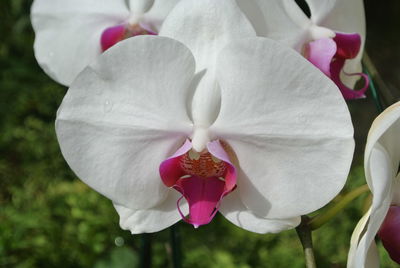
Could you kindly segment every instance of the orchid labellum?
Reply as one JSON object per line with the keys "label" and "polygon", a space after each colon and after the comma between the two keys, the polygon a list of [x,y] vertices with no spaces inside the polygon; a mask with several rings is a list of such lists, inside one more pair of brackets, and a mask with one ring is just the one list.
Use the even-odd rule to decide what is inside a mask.
{"label": "orchid labellum", "polygon": [[196,227],[209,223],[218,211],[233,223],[245,229],[258,233],[277,232],[294,227],[300,223],[300,216],[315,210],[329,202],[343,187],[350,165],[354,146],[352,125],[347,108],[335,85],[324,75],[296,52],[271,40],[255,36],[253,29],[233,0],[182,0],[165,21],[159,36],[141,36],[120,42],[105,52],[79,75],[68,91],[57,114],[56,130],[62,153],[72,169],[86,183],[113,201],[120,216],[120,225],[133,233],[156,232],[173,224],[182,218]]}
{"label": "orchid labellum", "polygon": [[36,37],[34,46],[36,59],[40,65],[49,76],[61,84],[70,85],[80,71],[104,51],[119,41],[137,35],[148,34],[152,35],[157,34],[166,16],[179,0],[50,0],[35,0],[32,6],[31,18]]}
{"label": "orchid labellum", "polygon": [[376,235],[381,239],[384,246],[393,260],[400,264],[400,189],[400,176],[399,172],[400,158],[400,103],[396,103],[387,109],[375,119],[370,130],[365,151],[365,171],[367,182],[372,192],[373,196],[372,206],[366,215],[362,218],[353,232],[348,259],[348,268],[379,267],[379,259],[374,239]]}
{"label": "orchid labellum", "polygon": [[[362,98],[368,87],[368,77],[361,72],[361,61],[365,38],[365,24],[363,0],[305,0],[311,12],[311,18],[307,17],[294,0],[236,0],[251,21],[259,36],[265,36],[282,42],[294,48],[334,81],[341,91],[345,99],[351,99]],[[359,77],[363,77],[366,85],[358,91],[353,90],[355,83]]]}

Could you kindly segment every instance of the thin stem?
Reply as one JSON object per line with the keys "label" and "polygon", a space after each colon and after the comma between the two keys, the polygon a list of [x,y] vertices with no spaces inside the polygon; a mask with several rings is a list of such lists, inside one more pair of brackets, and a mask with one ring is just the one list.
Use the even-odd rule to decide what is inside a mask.
{"label": "thin stem", "polygon": [[367,184],[364,185],[359,187],[348,193],[342,197],[341,197],[339,201],[330,208],[324,213],[322,213],[316,216],[309,221],[310,228],[313,230],[316,230],[329,221],[334,217],[341,211],[351,202],[362,194],[370,190]]}
{"label": "thin stem", "polygon": [[312,239],[312,231],[308,223],[310,219],[306,216],[302,216],[302,220],[300,225],[295,229],[297,233],[303,248],[305,259],[306,267],[309,268],[317,268],[314,255]]}
{"label": "thin stem", "polygon": [[176,268],[182,268],[182,264],[181,259],[182,261],[181,242],[181,233],[178,224],[176,224],[170,227],[170,240],[172,251],[172,255],[173,267]]}
{"label": "thin stem", "polygon": [[383,107],[380,100],[378,93],[371,75],[368,70],[369,69],[365,68],[365,73],[368,75],[369,79],[369,85],[374,101],[376,107],[378,112],[380,113],[383,112]]}
{"label": "thin stem", "polygon": [[145,233],[141,235],[140,255],[140,267],[143,268],[150,268],[152,263],[152,251],[151,234],[147,234]]}
{"label": "thin stem", "polygon": [[[375,87],[379,90],[379,93],[382,98],[383,102],[384,105],[380,104],[381,108],[383,108],[383,106],[388,106],[395,102],[398,98],[400,96],[395,96],[392,91],[391,91],[383,80],[372,61],[367,53],[364,53],[362,63],[363,61],[364,69],[366,70],[371,82],[374,81],[371,85]],[[378,109],[380,108],[377,105]],[[371,88],[372,91],[372,86]]]}

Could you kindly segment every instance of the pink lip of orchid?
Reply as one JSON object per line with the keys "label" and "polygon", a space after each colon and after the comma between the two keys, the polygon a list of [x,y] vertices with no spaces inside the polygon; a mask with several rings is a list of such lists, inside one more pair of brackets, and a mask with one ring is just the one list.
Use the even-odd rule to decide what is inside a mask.
{"label": "pink lip of orchid", "polygon": [[332,82],[295,51],[266,38],[256,37],[249,23],[233,0],[183,0],[173,10],[164,24],[159,36],[138,36],[119,43],[106,51],[80,74],[68,91],[57,114],[56,133],[63,155],[77,176],[90,186],[113,201],[120,218],[120,226],[134,233],[155,232],[168,227],[183,218],[196,227],[210,222],[217,211],[233,223],[247,230],[260,233],[277,232],[295,227],[300,223],[300,217],[325,205],[342,189],[348,174],[354,147],[353,130],[349,113],[343,99]]}
{"label": "pink lip of orchid", "polygon": [[67,0],[34,0],[31,11],[31,20],[36,36],[34,46],[35,56],[39,64],[50,77],[61,84],[69,86],[79,73],[91,62],[104,51],[116,43],[127,38],[144,34],[154,35],[158,33],[166,16],[179,0]]}
{"label": "pink lip of orchid", "polygon": [[[225,149],[228,146],[219,140],[207,143],[207,152],[198,153],[193,150],[191,142],[188,139],[183,146],[171,157],[161,163],[160,168],[160,174],[164,184],[168,187],[172,187],[182,194],[182,198],[178,199],[178,210],[183,219],[196,227],[209,223],[218,211],[222,198],[234,190],[236,186],[236,168],[231,162],[229,157]],[[186,218],[181,211],[179,203],[184,196],[189,205],[190,219]]]}
{"label": "pink lip of orchid", "polygon": [[[311,18],[307,17],[299,7],[294,0],[236,0],[251,21],[259,36],[263,36],[280,41],[292,47],[302,54],[318,68],[335,82],[345,99],[354,99],[363,98],[369,84],[368,76],[361,72],[361,61],[365,37],[365,21],[363,4],[362,0],[306,0],[311,12]],[[353,90],[355,83],[360,77],[364,79],[364,86],[358,90]]]}
{"label": "pink lip of orchid", "polygon": [[347,268],[379,267],[379,259],[377,247],[374,240],[376,235],[381,238],[384,246],[387,250],[394,261],[399,262],[400,255],[399,246],[400,239],[398,233],[400,227],[399,222],[400,186],[400,174],[398,170],[400,162],[400,144],[399,140],[400,126],[400,103],[398,102],[388,108],[375,119],[369,131],[364,160],[365,164],[365,171],[367,182],[373,194],[373,201],[370,209],[359,222],[354,231],[351,240],[351,244],[348,256]]}

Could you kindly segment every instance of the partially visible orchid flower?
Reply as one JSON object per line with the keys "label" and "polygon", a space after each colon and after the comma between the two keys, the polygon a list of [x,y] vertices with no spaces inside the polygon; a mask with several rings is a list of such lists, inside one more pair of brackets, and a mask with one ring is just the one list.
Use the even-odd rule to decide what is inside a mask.
{"label": "partially visible orchid flower", "polygon": [[[365,97],[364,94],[368,87],[369,81],[367,76],[362,73],[361,62],[365,40],[365,22],[363,0],[306,0],[311,12],[311,18],[307,17],[294,0],[236,0],[251,21],[258,35],[268,37],[282,42],[294,48],[334,81],[341,91],[345,99],[355,99]],[[366,82],[363,88],[357,91],[353,90],[355,83],[361,76]]]}
{"label": "partially visible orchid flower", "polygon": [[[165,21],[159,37],[141,36],[121,42],[106,51],[79,75],[68,91],[57,114],[56,131],[62,152],[69,165],[84,182],[112,200],[120,216],[120,226],[134,233],[156,232],[173,224],[182,218],[196,227],[209,223],[218,211],[233,223],[245,229],[258,233],[277,232],[294,227],[300,223],[300,216],[320,208],[332,199],[343,187],[349,170],[354,147],[353,130],[347,107],[334,84],[296,52],[268,39],[256,37],[252,28],[233,0],[182,0]],[[172,39],[176,35],[179,41]]]}
{"label": "partially visible orchid flower", "polygon": [[400,158],[400,101],[385,110],[382,114],[377,117],[373,123],[370,130],[365,151],[365,171],[367,182],[372,192],[373,196],[372,206],[366,215],[361,219],[353,233],[348,259],[348,268],[379,267],[379,259],[374,238],[378,234],[384,246],[393,260],[400,264],[400,176],[399,172]]}
{"label": "partially visible orchid flower", "polygon": [[32,6],[31,15],[32,24],[35,31],[36,37],[34,45],[35,55],[38,62],[43,69],[51,78],[67,87],[86,66],[105,50],[121,40],[137,35],[148,34],[152,35],[157,34],[166,16],[179,0],[35,0]]}

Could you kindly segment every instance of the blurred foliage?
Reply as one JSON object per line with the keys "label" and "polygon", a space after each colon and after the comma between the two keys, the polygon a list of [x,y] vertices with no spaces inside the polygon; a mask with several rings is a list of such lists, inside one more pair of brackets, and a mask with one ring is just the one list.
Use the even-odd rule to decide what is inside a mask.
{"label": "blurred foliage", "polygon": [[[93,267],[97,268],[112,267],[122,268],[138,266],[140,238],[120,229],[118,225],[118,217],[110,202],[80,182],[69,169],[60,153],[54,131],[54,122],[56,111],[67,89],[50,80],[37,65],[33,55],[33,42],[34,38],[29,19],[30,0],[7,0],[0,2],[0,31],[2,35],[0,45],[0,252],[0,267]],[[182,233],[183,263],[185,267],[236,267],[240,268],[257,267],[304,267],[302,250],[294,230],[279,234],[259,235],[244,231],[227,222],[223,217],[217,216],[213,223],[195,230],[187,224],[179,223]],[[366,200],[365,196],[356,201],[330,223],[315,232],[314,238],[318,267],[345,267],[351,231],[362,214],[361,210]],[[153,243],[153,267],[171,267],[171,248],[168,242],[169,232],[165,231],[151,235]],[[363,169],[356,160],[346,189],[351,189],[364,183]],[[382,250],[383,267],[396,267]],[[368,129],[372,117],[366,120]],[[350,108],[356,114],[357,106]],[[359,136],[365,138],[365,129]],[[374,110],[369,102],[368,109]]]}

